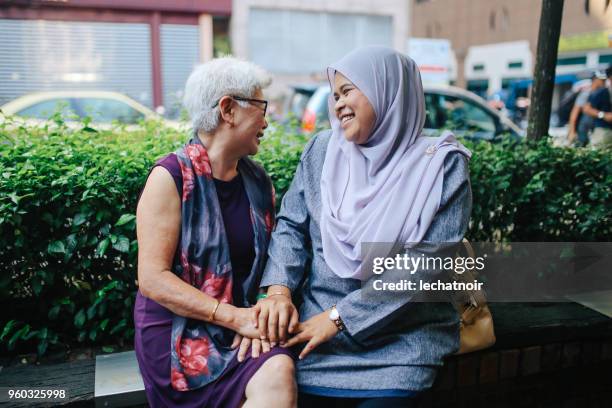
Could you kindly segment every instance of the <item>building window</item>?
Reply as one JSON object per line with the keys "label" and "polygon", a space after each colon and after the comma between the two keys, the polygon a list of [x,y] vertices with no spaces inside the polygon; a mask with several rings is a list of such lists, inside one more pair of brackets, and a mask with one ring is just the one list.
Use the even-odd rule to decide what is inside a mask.
{"label": "building window", "polygon": [[612,64],[612,54],[606,54],[604,55],[600,55],[598,59],[599,64]]}
{"label": "building window", "polygon": [[331,63],[341,58],[353,49],[368,45],[377,45],[392,46],[393,28],[392,16],[297,11],[293,10],[275,10],[260,8],[251,8],[249,19],[249,56],[252,61],[274,73],[303,74],[320,73]]}
{"label": "building window", "polygon": [[521,61],[512,61],[508,63],[508,68],[511,69],[519,69],[523,67],[523,62]]}
{"label": "building window", "polygon": [[478,72],[484,71],[485,67],[485,65],[483,64],[477,64],[473,65],[473,71]]}
{"label": "building window", "polygon": [[586,56],[583,56],[579,57],[572,57],[558,58],[557,63],[558,66],[579,65],[586,65]]}
{"label": "building window", "polygon": [[488,80],[484,79],[486,80],[468,80],[467,83],[467,90],[471,91],[484,98],[486,98],[487,94],[488,86]]}
{"label": "building window", "polygon": [[509,27],[510,23],[509,10],[505,7],[502,8],[500,25],[501,31],[507,31]]}
{"label": "building window", "polygon": [[507,90],[513,83],[521,81],[529,81],[529,78],[519,77],[515,77],[513,78],[502,78],[502,84],[501,86],[503,90]]}

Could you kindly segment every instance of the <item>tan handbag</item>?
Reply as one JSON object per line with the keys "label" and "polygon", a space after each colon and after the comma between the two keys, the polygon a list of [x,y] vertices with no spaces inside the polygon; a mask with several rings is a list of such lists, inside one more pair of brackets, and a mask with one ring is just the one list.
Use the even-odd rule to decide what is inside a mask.
{"label": "tan handbag", "polygon": [[[478,290],[461,292],[461,300],[453,302],[460,316],[460,348],[456,355],[469,353],[491,347],[496,341],[492,316],[486,302],[486,298],[483,292]],[[467,282],[473,282],[476,276],[473,269],[464,271],[462,274],[454,274],[457,280]],[[463,239],[463,243],[469,257],[475,258],[475,252],[471,244],[467,239]]]}

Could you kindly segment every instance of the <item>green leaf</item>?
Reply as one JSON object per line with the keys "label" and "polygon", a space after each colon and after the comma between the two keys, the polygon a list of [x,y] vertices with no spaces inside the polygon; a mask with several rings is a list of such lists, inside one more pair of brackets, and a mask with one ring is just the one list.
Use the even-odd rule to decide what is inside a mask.
{"label": "green leaf", "polygon": [[110,334],[112,335],[115,334],[121,330],[126,327],[126,321],[127,320],[123,319],[111,330]]}
{"label": "green leaf", "polygon": [[115,226],[120,226],[128,223],[136,218],[136,216],[132,214],[123,214],[115,224]]}
{"label": "green leaf", "polygon": [[44,340],[40,341],[37,347],[37,352],[39,356],[43,356],[46,352],[48,347],[48,342],[47,340]]}
{"label": "green leaf", "polygon": [[126,237],[121,235],[113,245],[113,248],[120,252],[125,253],[129,252],[130,246],[130,240]]}
{"label": "green leaf", "polygon": [[109,318],[106,318],[101,322],[99,326],[102,331],[106,331],[105,330],[109,322]]}
{"label": "green leaf", "polygon": [[39,296],[42,290],[42,286],[41,282],[36,275],[35,277],[34,275],[32,282],[31,281],[32,289],[33,291],[36,296]]}
{"label": "green leaf", "polygon": [[9,341],[7,345],[7,348],[11,351],[13,350],[16,344],[17,340],[27,335],[30,329],[30,326],[31,325],[27,324],[19,330],[15,332]]}
{"label": "green leaf", "polygon": [[100,257],[103,256],[107,249],[110,243],[110,239],[106,238],[105,239],[99,242],[96,251],[96,255]]}
{"label": "green leaf", "polygon": [[5,338],[16,324],[16,320],[9,320],[5,325],[2,333],[0,336],[0,340],[4,340]]}
{"label": "green leaf", "polygon": [[82,309],[81,308],[77,314],[76,314],[74,319],[74,323],[77,328],[82,328],[86,320],[86,316],[84,310]]}
{"label": "green leaf", "polygon": [[26,334],[22,336],[22,340],[26,340],[25,341],[29,340],[34,337],[39,335],[39,331],[35,330],[34,331],[30,331]]}
{"label": "green leaf", "polygon": [[50,319],[48,320],[53,320],[57,319],[57,315],[59,315],[60,306],[58,305],[56,305],[49,309],[49,314],[48,312],[47,317]]}
{"label": "green leaf", "polygon": [[87,220],[87,219],[86,215],[82,213],[79,213],[75,215],[75,216],[72,223],[73,226],[79,226],[86,222]]}
{"label": "green leaf", "polygon": [[87,317],[90,321],[91,320],[95,317],[96,312],[96,308],[97,304],[93,304],[95,305],[90,306],[87,311]]}
{"label": "green leaf", "polygon": [[64,254],[66,251],[64,244],[62,241],[54,241],[48,245],[47,252],[52,254],[53,253],[59,253]]}
{"label": "green leaf", "polygon": [[102,349],[103,352],[106,353],[113,353],[115,350],[115,348],[111,346],[103,346]]}

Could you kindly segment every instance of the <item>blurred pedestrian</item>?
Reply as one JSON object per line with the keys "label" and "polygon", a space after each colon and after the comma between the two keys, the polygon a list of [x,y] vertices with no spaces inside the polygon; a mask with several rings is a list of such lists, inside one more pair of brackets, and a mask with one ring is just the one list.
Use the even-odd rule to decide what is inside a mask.
{"label": "blurred pedestrian", "polygon": [[612,78],[612,65],[606,69],[606,75],[608,79],[606,86],[599,89],[590,95],[587,103],[584,107],[584,113],[594,118],[594,129],[590,137],[590,145],[594,147],[604,147],[612,145],[612,96],[610,92],[610,81]]}
{"label": "blurred pedestrian", "polygon": [[605,72],[597,71],[592,74],[590,87],[581,90],[575,100],[574,105],[571,111],[569,121],[569,128],[568,139],[571,145],[572,144],[583,147],[587,145],[589,141],[589,134],[594,125],[594,118],[583,113],[584,107],[588,101],[588,99],[591,94],[605,86],[606,76]]}

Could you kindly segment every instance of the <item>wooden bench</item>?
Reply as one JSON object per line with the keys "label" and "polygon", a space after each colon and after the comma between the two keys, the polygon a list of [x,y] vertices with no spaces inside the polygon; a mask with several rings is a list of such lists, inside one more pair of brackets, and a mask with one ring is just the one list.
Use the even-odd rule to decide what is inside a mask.
{"label": "wooden bench", "polygon": [[[496,327],[497,343],[493,348],[472,354],[450,357],[441,371],[432,390],[427,394],[421,407],[455,407],[459,402],[468,406],[474,401],[486,399],[486,407],[502,406],[510,400],[517,406],[534,406],[535,400],[543,405],[562,406],[567,397],[580,401],[577,406],[587,406],[589,401],[601,402],[606,407],[612,396],[612,319],[576,303],[532,304],[490,304]],[[69,390],[69,399],[62,406],[79,407],[123,407],[146,406],[144,387],[133,350],[119,353],[97,356],[95,360],[90,360],[44,366],[20,366],[6,368],[0,372],[0,386],[39,387],[63,388]],[[60,404],[39,403],[28,406],[55,406]],[[558,400],[546,400],[553,393]],[[6,404],[7,408],[23,404]]]}
{"label": "wooden bench", "polygon": [[95,367],[95,386],[94,395],[96,407],[126,407],[146,404],[146,399],[143,381],[138,366],[136,356],[134,351],[124,352],[97,356]]}

